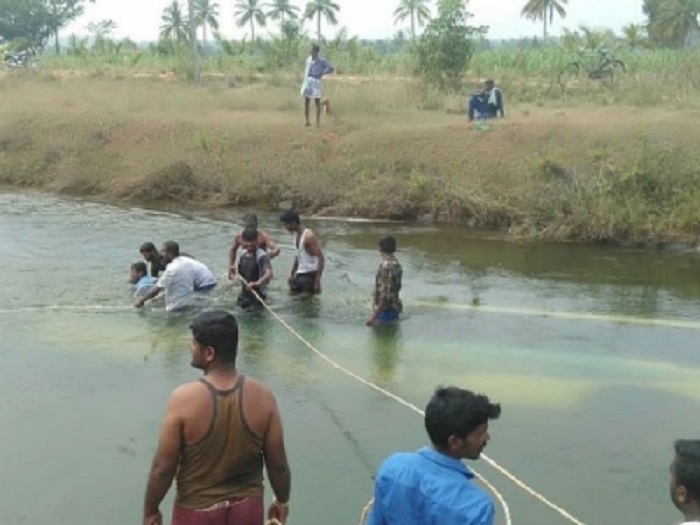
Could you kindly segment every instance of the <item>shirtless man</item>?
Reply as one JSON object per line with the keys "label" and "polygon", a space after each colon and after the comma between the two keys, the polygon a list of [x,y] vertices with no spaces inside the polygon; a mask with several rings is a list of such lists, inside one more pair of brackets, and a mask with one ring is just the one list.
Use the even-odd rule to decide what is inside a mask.
{"label": "shirtless man", "polygon": [[289,280],[290,292],[295,295],[321,294],[321,280],[325,263],[325,259],[318,240],[311,230],[301,225],[299,214],[291,210],[284,213],[280,219],[286,230],[294,235],[296,256],[292,268]]}
{"label": "shirtless man", "polygon": [[190,345],[191,365],[204,372],[204,377],[175,389],[169,399],[149,477],[143,511],[143,525],[162,525],[163,519],[159,507],[176,477],[177,487],[172,519],[172,525],[263,525],[263,466],[266,470],[274,494],[274,499],[267,512],[267,520],[275,519],[284,524],[288,515],[291,478],[285,450],[282,423],[274,395],[266,386],[239,373],[236,368],[238,341],[238,325],[233,315],[221,310],[203,312],[190,327],[193,335]]}
{"label": "shirtless man", "polygon": [[267,252],[271,260],[279,254],[281,249],[272,241],[270,236],[265,231],[257,229],[258,221],[257,216],[252,213],[244,215],[244,228],[235,237],[229,252],[229,279],[233,279],[236,273],[237,267],[236,261],[238,253],[238,249],[243,245],[243,241],[242,234],[245,229],[255,229],[258,233],[257,244],[259,248]]}

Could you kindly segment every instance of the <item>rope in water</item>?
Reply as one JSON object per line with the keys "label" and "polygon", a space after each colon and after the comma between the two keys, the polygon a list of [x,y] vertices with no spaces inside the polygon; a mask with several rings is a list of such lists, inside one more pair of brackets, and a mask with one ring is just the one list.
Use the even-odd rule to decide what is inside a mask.
{"label": "rope in water", "polygon": [[[422,416],[426,415],[424,411],[413,404],[354,373],[341,365],[316,348],[301,335],[272,309],[260,296],[255,290],[250,290],[265,309],[305,346],[315,354],[334,368],[348,376],[393,400]],[[529,486],[485,454],[481,454],[481,458],[512,482],[536,499],[575,525],[584,525],[584,523],[556,504]],[[496,496],[503,509],[506,525],[512,525],[511,513],[507,503],[499,491],[480,474],[474,471],[479,480]],[[363,510],[362,518],[363,522],[370,509],[372,501]],[[244,278],[237,274],[237,278],[246,285],[248,284]]]}

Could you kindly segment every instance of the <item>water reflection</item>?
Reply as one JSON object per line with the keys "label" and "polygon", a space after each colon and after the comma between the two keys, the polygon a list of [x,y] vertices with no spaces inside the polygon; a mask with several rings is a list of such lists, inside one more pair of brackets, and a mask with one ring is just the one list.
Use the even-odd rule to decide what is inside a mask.
{"label": "water reflection", "polygon": [[390,323],[377,325],[371,329],[372,355],[373,363],[375,367],[375,380],[381,384],[388,386],[394,381],[396,368],[399,362],[403,347],[403,341],[401,335],[401,323]]}

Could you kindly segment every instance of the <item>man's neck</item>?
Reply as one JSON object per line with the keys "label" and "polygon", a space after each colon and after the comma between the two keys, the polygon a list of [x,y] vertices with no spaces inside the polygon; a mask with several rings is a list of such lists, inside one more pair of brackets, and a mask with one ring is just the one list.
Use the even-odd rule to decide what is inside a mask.
{"label": "man's neck", "polygon": [[453,459],[460,460],[461,458],[445,450],[439,448],[433,444],[431,444],[431,447],[434,451],[439,453],[445,456]]}
{"label": "man's neck", "polygon": [[213,378],[222,377],[229,377],[237,375],[237,371],[234,364],[226,363],[216,363],[211,365],[208,369],[204,371],[204,375]]}
{"label": "man's neck", "polygon": [[684,520],[686,522],[700,522],[700,505],[692,505],[687,509],[683,510]]}

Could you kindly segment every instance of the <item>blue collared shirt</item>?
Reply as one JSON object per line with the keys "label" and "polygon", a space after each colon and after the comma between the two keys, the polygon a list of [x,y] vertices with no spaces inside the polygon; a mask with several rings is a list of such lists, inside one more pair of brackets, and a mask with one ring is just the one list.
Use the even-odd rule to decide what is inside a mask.
{"label": "blue collared shirt", "polygon": [[156,284],[156,278],[146,275],[140,279],[134,286],[134,295],[139,298],[149,292],[152,286]]}
{"label": "blue collared shirt", "polygon": [[423,447],[416,452],[394,454],[384,461],[376,477],[373,507],[369,515],[368,525],[493,525],[495,509],[492,501],[488,494],[473,482],[474,475],[461,461],[442,454],[429,447]]}

